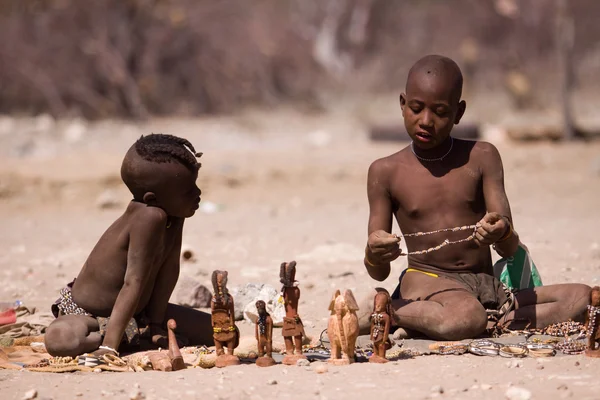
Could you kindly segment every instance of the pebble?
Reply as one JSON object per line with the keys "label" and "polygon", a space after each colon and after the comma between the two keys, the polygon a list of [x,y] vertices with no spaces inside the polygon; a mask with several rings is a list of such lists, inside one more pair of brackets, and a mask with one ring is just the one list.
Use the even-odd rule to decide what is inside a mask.
{"label": "pebble", "polygon": [[37,390],[35,389],[31,389],[24,394],[23,399],[24,400],[29,400],[37,398],[38,394]]}
{"label": "pebble", "polygon": [[442,386],[438,385],[435,385],[431,387],[431,392],[443,394],[444,392],[444,390]]}
{"label": "pebble", "polygon": [[129,399],[132,400],[141,400],[145,399],[145,395],[143,394],[139,388],[135,388],[129,395]]}
{"label": "pebble", "polygon": [[95,373],[101,373],[102,371],[102,369],[100,368],[94,368],[93,371]]}
{"label": "pebble", "polygon": [[540,364],[541,365],[538,365],[537,364],[536,369],[541,370],[545,369],[544,368],[544,366]]}
{"label": "pebble", "polygon": [[527,400],[531,399],[532,395],[530,391],[524,388],[516,387],[518,386],[513,386],[508,389],[505,393],[506,398],[509,400]]}
{"label": "pebble", "polygon": [[490,390],[492,387],[493,386],[489,384],[485,384],[483,382],[480,386],[481,389],[484,390]]}
{"label": "pebble", "polygon": [[580,366],[580,362],[578,361],[576,361],[574,365],[576,366]]}
{"label": "pebble", "polygon": [[316,373],[320,374],[328,372],[328,365],[324,363],[320,362],[317,362],[313,364],[313,369]]}
{"label": "pebble", "polygon": [[523,361],[519,360],[512,360],[506,363],[506,364],[508,368],[519,368],[523,366]]}
{"label": "pebble", "polygon": [[296,365],[300,367],[305,367],[310,366],[310,361],[306,359],[299,359],[298,361],[297,359]]}
{"label": "pebble", "polygon": [[273,379],[271,379],[267,381],[267,384],[270,385],[274,385],[278,384],[277,380]]}
{"label": "pebble", "polygon": [[562,384],[558,386],[557,389],[558,390],[567,390],[568,388],[568,386],[566,384]]}

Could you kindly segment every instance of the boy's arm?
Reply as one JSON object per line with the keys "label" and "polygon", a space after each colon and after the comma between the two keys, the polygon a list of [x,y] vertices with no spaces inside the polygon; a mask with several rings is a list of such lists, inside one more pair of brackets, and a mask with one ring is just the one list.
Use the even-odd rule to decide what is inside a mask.
{"label": "boy's arm", "polygon": [[123,285],[115,302],[107,327],[106,333],[102,345],[116,350],[120,343],[127,324],[134,315],[151,271],[155,256],[155,250],[163,237],[166,220],[166,215],[162,210],[154,208],[148,208],[134,222],[130,232],[126,271]]}
{"label": "boy's arm", "polygon": [[162,326],[165,321],[166,312],[169,300],[176,285],[179,276],[180,268],[180,257],[182,242],[183,220],[173,223],[172,228],[177,229],[176,238],[174,245],[157,275],[152,293],[146,310],[146,314],[149,319],[151,324]]}
{"label": "boy's arm", "polygon": [[493,245],[498,254],[503,257],[510,257],[516,252],[519,242],[518,234],[514,230],[512,224],[512,217],[509,202],[505,191],[504,182],[504,174],[502,162],[499,152],[492,144],[480,142],[482,153],[481,155],[482,165],[483,193],[487,212],[486,216],[479,222],[479,226],[476,233],[476,240],[479,244],[486,245]]}
{"label": "boy's arm", "polygon": [[391,234],[392,224],[392,203],[390,194],[388,188],[388,178],[385,169],[384,160],[378,160],[372,163],[368,171],[367,186],[367,192],[370,212],[369,216],[368,229],[369,238],[365,251],[365,255],[364,264],[370,276],[377,281],[383,281],[389,276],[391,268],[389,263],[400,255],[399,238]]}

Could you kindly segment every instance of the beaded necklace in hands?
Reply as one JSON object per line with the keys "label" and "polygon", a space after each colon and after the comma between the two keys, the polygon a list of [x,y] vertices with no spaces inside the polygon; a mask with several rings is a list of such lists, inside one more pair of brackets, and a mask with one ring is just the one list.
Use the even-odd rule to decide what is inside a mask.
{"label": "beaded necklace in hands", "polygon": [[460,231],[473,230],[472,234],[465,238],[453,241],[447,239],[438,245],[424,250],[412,251],[403,255],[416,255],[427,254],[445,247],[449,245],[461,243],[470,241],[474,239],[477,227],[477,225],[465,225],[465,226],[450,228],[445,228],[432,231],[428,232],[417,232],[404,234],[401,236],[408,237],[412,237],[421,236],[439,233],[444,232],[456,232]]}

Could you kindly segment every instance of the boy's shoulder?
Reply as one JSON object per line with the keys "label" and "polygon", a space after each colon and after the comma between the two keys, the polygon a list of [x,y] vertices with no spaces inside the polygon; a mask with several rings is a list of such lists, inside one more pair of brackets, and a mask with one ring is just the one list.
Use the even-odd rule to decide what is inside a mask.
{"label": "boy's shoulder", "polygon": [[410,145],[397,152],[382,158],[377,159],[370,164],[369,171],[372,174],[384,174],[392,171],[397,169],[399,165],[405,162],[411,150],[410,151]]}
{"label": "boy's shoulder", "polygon": [[162,209],[158,207],[147,206],[146,204],[140,203],[133,201],[129,205],[125,214],[126,218],[131,221],[131,224],[143,229],[159,228],[167,225],[168,214]]}

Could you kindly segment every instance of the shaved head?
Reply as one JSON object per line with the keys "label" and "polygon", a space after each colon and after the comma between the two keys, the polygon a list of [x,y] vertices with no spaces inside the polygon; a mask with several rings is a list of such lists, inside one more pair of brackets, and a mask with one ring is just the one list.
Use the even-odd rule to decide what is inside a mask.
{"label": "shaved head", "polygon": [[458,102],[462,96],[463,77],[459,66],[450,58],[438,55],[427,55],[416,62],[411,68],[409,72],[406,84],[406,90],[408,93],[410,85],[417,80],[421,82],[429,79],[441,80],[452,88],[452,98]]}

